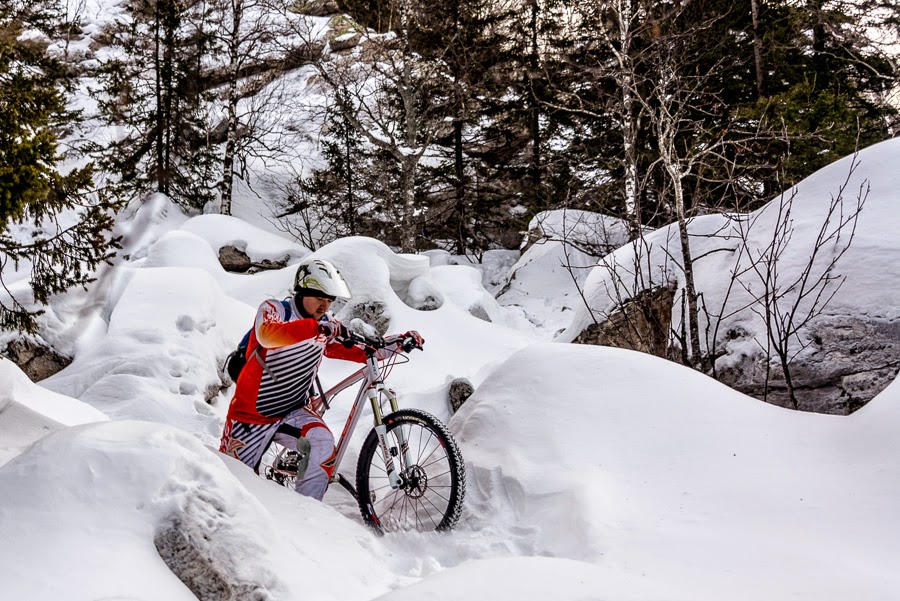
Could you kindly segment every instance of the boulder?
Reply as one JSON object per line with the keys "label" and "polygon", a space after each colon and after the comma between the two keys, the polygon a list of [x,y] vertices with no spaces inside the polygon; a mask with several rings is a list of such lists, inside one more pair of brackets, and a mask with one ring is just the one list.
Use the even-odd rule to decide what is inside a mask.
{"label": "boulder", "polygon": [[606,318],[588,326],[575,338],[574,343],[602,345],[635,350],[666,358],[672,358],[672,350],[669,344],[669,335],[675,291],[674,287],[660,287],[652,290],[644,291],[624,303],[621,309],[611,314]]}
{"label": "boulder", "polygon": [[455,378],[450,384],[448,390],[448,396],[450,404],[455,414],[464,403],[474,392],[474,387],[468,379],[464,378]]}
{"label": "boulder", "polygon": [[345,323],[349,323],[352,319],[359,319],[373,327],[382,336],[386,335],[390,324],[390,317],[387,312],[387,308],[384,303],[376,301],[370,301],[366,302],[356,303],[346,305],[336,312],[336,316]]}
{"label": "boulder", "polygon": [[71,358],[61,354],[50,347],[30,339],[22,338],[10,342],[7,347],[6,354],[12,362],[16,364],[33,382],[37,382],[53,375],[65,368],[72,362]]}
{"label": "boulder", "polygon": [[329,45],[332,52],[340,52],[352,49],[359,44],[362,36],[360,32],[350,32],[342,35],[333,37],[329,41]]}
{"label": "boulder", "polygon": [[273,598],[262,584],[236,580],[229,568],[230,557],[219,557],[221,543],[217,544],[215,535],[205,523],[189,518],[174,518],[157,531],[154,537],[154,543],[162,560],[170,569],[200,601],[261,601]]}
{"label": "boulder", "polygon": [[218,255],[219,260],[225,270],[231,272],[243,273],[248,271],[253,264],[246,252],[233,246],[228,245],[220,248]]}
{"label": "boulder", "polygon": [[469,307],[468,312],[473,316],[477,318],[490,323],[492,321],[486,310],[483,306],[477,304]]}
{"label": "boulder", "polygon": [[[844,415],[852,413],[864,405],[888,385],[900,371],[900,322],[845,315],[831,315],[818,317],[809,327],[810,346],[791,361],[790,372],[799,410]],[[732,361],[717,372],[718,380],[749,395],[780,406],[792,407],[780,364],[771,363],[767,389],[766,359],[760,354],[742,355],[738,361]],[[741,345],[746,333],[737,331],[726,344]]]}
{"label": "boulder", "polygon": [[291,6],[291,11],[299,14],[317,17],[329,16],[336,14],[340,11],[338,4],[332,0],[300,0]]}
{"label": "boulder", "polygon": [[245,251],[232,245],[227,245],[220,248],[218,256],[219,261],[225,271],[236,273],[253,273],[266,270],[275,270],[284,268],[290,259],[288,255],[278,260],[264,259],[260,261],[252,261]]}
{"label": "boulder", "polygon": [[360,43],[362,36],[361,31],[361,27],[357,24],[347,15],[336,15],[331,18],[330,25],[331,31],[328,38],[329,49],[333,52],[342,52],[354,48]]}

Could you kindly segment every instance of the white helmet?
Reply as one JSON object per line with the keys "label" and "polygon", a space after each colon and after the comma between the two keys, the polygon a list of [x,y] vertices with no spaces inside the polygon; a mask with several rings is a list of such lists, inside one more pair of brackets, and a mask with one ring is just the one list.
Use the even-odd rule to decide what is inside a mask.
{"label": "white helmet", "polygon": [[337,268],[331,263],[325,260],[311,258],[305,260],[299,264],[295,275],[294,292],[302,296],[320,296],[337,297],[347,299],[351,297],[349,288]]}

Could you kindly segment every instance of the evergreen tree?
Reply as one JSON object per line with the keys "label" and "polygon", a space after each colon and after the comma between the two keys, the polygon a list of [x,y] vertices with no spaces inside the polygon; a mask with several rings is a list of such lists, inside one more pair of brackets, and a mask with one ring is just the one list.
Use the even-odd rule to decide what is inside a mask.
{"label": "evergreen tree", "polygon": [[104,65],[100,73],[103,89],[98,98],[101,110],[111,124],[124,128],[126,134],[99,152],[100,164],[108,172],[121,175],[114,189],[119,196],[125,199],[155,191],[165,194],[186,208],[197,209],[214,198],[217,181],[215,149],[208,143],[208,125],[206,119],[208,92],[202,65],[210,43],[210,34],[203,29],[205,4],[187,0],[131,0],[127,7],[130,20],[120,23],[113,40],[123,48],[124,56]]}
{"label": "evergreen tree", "polygon": [[466,0],[450,3],[426,1],[420,3],[418,25],[412,36],[413,47],[425,57],[439,65],[435,76],[446,85],[447,92],[438,98],[447,104],[442,109],[450,124],[444,135],[435,139],[435,154],[441,160],[423,169],[422,202],[427,213],[425,226],[428,238],[461,254],[488,248],[495,244],[495,232],[508,226],[510,215],[499,202],[485,202],[478,175],[484,168],[479,157],[486,145],[482,127],[486,98],[502,96],[505,91],[500,71],[509,58],[504,49],[510,45],[504,26],[513,16],[514,4],[481,0]]}
{"label": "evergreen tree", "polygon": [[343,114],[339,107],[348,105],[351,101],[347,90],[337,90],[339,102],[328,110],[321,145],[321,153],[326,166],[315,170],[311,176],[298,180],[296,189],[280,217],[299,214],[310,221],[309,226],[318,229],[319,242],[327,242],[342,236],[372,233],[373,209],[365,177],[370,156],[363,137]]}
{"label": "evergreen tree", "polygon": [[[6,289],[1,270],[11,268],[30,270],[30,286],[34,301],[45,305],[53,295],[76,285],[84,285],[92,280],[91,272],[102,262],[109,259],[116,244],[105,235],[113,223],[109,214],[110,204],[91,195],[93,167],[89,165],[62,173],[56,168],[59,161],[57,128],[76,117],[66,110],[65,85],[69,77],[62,65],[45,55],[43,48],[19,39],[25,28],[50,28],[57,8],[45,2],[31,1],[0,8],[0,284]],[[9,293],[9,301],[0,300],[0,328],[34,332],[37,328],[36,318],[41,312],[29,308],[30,303]]]}
{"label": "evergreen tree", "polygon": [[810,0],[800,3],[782,1],[762,3],[759,17],[762,41],[761,58],[764,73],[763,94],[752,104],[737,107],[751,120],[764,120],[786,133],[780,139],[755,150],[780,159],[770,178],[779,182],[766,185],[773,192],[795,183],[824,166],[863,147],[886,138],[897,118],[896,109],[884,102],[886,92],[897,82],[897,65],[892,65],[888,56],[870,38],[872,29],[888,27],[892,14],[896,19],[897,7],[883,12],[876,10],[878,3]]}
{"label": "evergreen tree", "polygon": [[[422,223],[419,191],[423,159],[435,140],[446,129],[445,112],[447,91],[443,81],[434,76],[439,72],[433,60],[429,60],[414,49],[412,32],[418,27],[419,16],[414,0],[395,0],[393,5],[399,18],[394,24],[396,36],[369,37],[367,61],[334,60],[319,64],[319,73],[333,95],[338,108],[351,125],[376,151],[373,156],[390,161],[372,177],[395,173],[399,176],[396,185],[381,188],[387,193],[376,199],[392,217],[393,227],[400,235],[399,247],[405,252],[415,251],[421,245]],[[346,90],[346,96],[337,95],[337,90]]]}

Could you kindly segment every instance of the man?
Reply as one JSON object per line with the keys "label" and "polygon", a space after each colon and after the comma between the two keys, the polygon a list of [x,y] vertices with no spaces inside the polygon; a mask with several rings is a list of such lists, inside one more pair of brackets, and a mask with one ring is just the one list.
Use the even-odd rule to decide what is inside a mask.
{"label": "man", "polygon": [[[318,413],[322,408],[309,406],[310,396],[321,359],[325,356],[365,363],[365,352],[359,347],[346,348],[337,340],[347,335],[346,327],[327,313],[336,297],[350,299],[350,290],[335,265],[321,259],[309,259],[300,263],[295,276],[294,295],[288,300],[289,310],[280,301],[270,300],[263,302],[258,311],[247,349],[247,362],[237,380],[235,394],[230,404],[219,451],[237,458],[257,471],[263,453],[273,439],[287,448],[296,448],[302,459],[295,486],[298,493],[322,500],[332,473],[335,454],[334,437]],[[413,337],[419,347],[424,342],[417,332],[409,332],[399,338]]]}

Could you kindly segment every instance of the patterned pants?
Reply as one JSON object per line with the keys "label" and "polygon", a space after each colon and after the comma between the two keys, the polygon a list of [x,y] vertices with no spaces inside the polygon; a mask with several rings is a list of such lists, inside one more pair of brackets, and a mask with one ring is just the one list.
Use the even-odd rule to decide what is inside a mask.
{"label": "patterned pants", "polygon": [[259,464],[264,452],[272,440],[289,449],[296,449],[296,435],[297,431],[309,441],[311,449],[308,469],[303,479],[298,479],[295,484],[295,488],[298,493],[321,500],[324,496],[334,467],[335,451],[334,436],[319,416],[304,407],[293,411],[278,422],[270,424],[251,424],[227,419],[221,442],[219,451],[238,459],[258,472]]}

